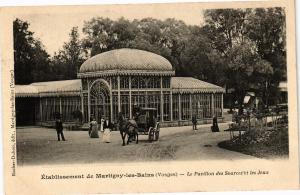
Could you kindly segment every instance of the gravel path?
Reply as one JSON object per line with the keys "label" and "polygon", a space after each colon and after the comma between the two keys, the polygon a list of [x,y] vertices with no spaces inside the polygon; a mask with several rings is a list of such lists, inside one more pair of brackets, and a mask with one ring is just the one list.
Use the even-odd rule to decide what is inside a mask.
{"label": "gravel path", "polygon": [[177,160],[210,160],[226,159],[230,160],[253,159],[254,157],[223,149],[218,147],[216,143],[229,139],[229,133],[223,131],[229,124],[218,124],[222,132],[214,133],[210,132],[210,125],[203,125],[199,126],[198,131],[193,131],[191,126],[177,127],[161,128],[160,137],[159,141],[155,142],[149,143],[145,135],[139,136],[140,140],[139,144],[131,143],[126,146],[121,146],[122,142],[119,132],[112,132],[111,143],[104,143],[99,139],[90,139],[86,131],[64,131],[67,141],[59,143],[56,139],[56,131],[52,129],[36,127],[17,128],[17,161],[19,165],[37,165],[60,164],[88,163],[111,162],[131,162]]}

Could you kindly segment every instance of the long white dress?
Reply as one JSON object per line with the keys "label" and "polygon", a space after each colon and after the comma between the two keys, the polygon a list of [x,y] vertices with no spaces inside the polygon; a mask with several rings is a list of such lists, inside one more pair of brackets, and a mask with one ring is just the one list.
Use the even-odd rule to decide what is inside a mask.
{"label": "long white dress", "polygon": [[105,121],[104,119],[101,119],[100,130],[100,132],[104,132],[103,126]]}
{"label": "long white dress", "polygon": [[[106,143],[110,143],[111,131],[109,128],[105,128],[103,134],[102,141]],[[106,120],[105,122],[107,122]]]}

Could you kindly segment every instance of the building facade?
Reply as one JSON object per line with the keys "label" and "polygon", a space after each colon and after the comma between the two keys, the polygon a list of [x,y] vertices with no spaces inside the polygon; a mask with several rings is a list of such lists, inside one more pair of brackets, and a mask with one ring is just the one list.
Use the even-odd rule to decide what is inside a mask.
{"label": "building facade", "polygon": [[[87,123],[93,115],[99,122],[101,117],[106,117],[115,122],[120,111],[127,118],[132,118],[134,107],[147,107],[156,108],[157,112],[157,116],[161,123],[167,126],[182,124],[189,124],[193,115],[196,115],[199,121],[205,122],[215,116],[221,119],[223,115],[223,97],[224,89],[218,86],[190,77],[175,77],[175,72],[170,62],[161,56],[150,52],[134,49],[128,49],[124,48],[110,51],[99,54],[89,59],[82,64],[78,73],[78,79],[71,80],[33,83],[29,85],[16,85],[16,104],[17,124],[21,125],[27,122],[36,124],[55,120],[55,113],[60,113],[64,121],[69,122],[75,121],[80,112],[82,123]],[[21,117],[26,111],[31,117],[26,119]],[[27,104],[23,102],[31,102],[33,103]]]}

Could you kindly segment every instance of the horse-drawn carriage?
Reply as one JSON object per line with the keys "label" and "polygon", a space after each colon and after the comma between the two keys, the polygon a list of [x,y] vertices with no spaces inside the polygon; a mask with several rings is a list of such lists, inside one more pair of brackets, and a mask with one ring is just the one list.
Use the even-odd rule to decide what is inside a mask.
{"label": "horse-drawn carriage", "polygon": [[125,138],[127,134],[128,136],[127,144],[129,144],[130,140],[135,139],[136,139],[136,143],[138,143],[138,136],[141,135],[147,135],[149,141],[157,141],[159,138],[160,128],[159,123],[157,120],[157,109],[155,108],[139,108],[139,109],[135,111],[134,118],[129,120],[124,119],[123,115],[120,112],[119,119],[119,129],[122,137],[123,143],[124,146],[125,144]]}
{"label": "horse-drawn carriage", "polygon": [[151,141],[156,141],[159,139],[159,135],[160,131],[159,123],[157,120],[157,109],[155,108],[141,108],[137,114],[135,120],[137,124],[137,128],[139,136],[140,135],[148,135],[148,140]]}

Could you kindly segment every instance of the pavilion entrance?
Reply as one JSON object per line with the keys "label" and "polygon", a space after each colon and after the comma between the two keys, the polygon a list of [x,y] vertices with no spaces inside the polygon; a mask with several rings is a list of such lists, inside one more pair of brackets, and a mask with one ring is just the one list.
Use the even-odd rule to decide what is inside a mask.
{"label": "pavilion entrance", "polygon": [[107,82],[101,79],[100,80],[96,80],[91,86],[89,92],[89,98],[90,104],[89,102],[90,110],[90,117],[95,117],[96,121],[100,122],[101,118],[102,117],[110,119],[110,90],[108,85]]}

